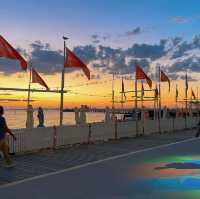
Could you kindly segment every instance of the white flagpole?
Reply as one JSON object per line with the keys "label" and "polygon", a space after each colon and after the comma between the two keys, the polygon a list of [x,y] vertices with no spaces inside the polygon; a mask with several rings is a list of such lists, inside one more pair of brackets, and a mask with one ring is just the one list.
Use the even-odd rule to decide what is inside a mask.
{"label": "white flagpole", "polygon": [[65,77],[65,68],[64,64],[65,66],[66,54],[66,41],[68,38],[63,36],[64,44],[64,60],[62,72],[61,77],[61,88],[60,103],[60,126],[64,125],[63,124],[63,111],[64,97],[64,93]]}

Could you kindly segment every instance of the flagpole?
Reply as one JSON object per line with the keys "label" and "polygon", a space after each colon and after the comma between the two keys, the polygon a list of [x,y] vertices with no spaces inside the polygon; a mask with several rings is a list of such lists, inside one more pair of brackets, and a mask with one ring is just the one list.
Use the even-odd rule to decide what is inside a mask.
{"label": "flagpole", "polygon": [[141,82],[141,86],[142,84],[141,91],[141,112],[142,126],[143,130],[142,128],[142,132],[144,135],[144,99],[143,101],[144,97],[144,89],[142,79]]}
{"label": "flagpole", "polygon": [[157,100],[155,96],[154,97],[154,118],[152,119],[156,120],[156,100]]}
{"label": "flagpole", "polygon": [[158,74],[159,82],[159,108],[158,123],[158,130],[160,134],[161,132],[161,128],[160,124],[161,120],[161,80],[160,82],[161,70],[159,65],[159,76]]}
{"label": "flagpole", "polygon": [[188,88],[188,84],[187,71],[186,72],[186,78],[185,82],[186,80],[185,85],[186,83],[185,88],[185,101],[186,99],[185,104],[185,128],[187,128],[187,111],[188,107],[187,107],[188,93],[187,95]]}
{"label": "flagpole", "polygon": [[66,41],[68,38],[63,36],[64,44],[64,54],[63,67],[61,77],[61,90],[60,94],[61,92],[60,99],[60,126],[64,125],[63,124],[63,111],[64,97],[64,93],[65,77],[65,68],[64,64],[65,66],[66,54]]}
{"label": "flagpole", "polygon": [[177,112],[177,107],[178,109],[177,105],[178,95],[177,94],[178,88],[176,83],[176,96],[175,101],[176,99],[175,103],[176,101],[176,114]]}
{"label": "flagpole", "polygon": [[[199,107],[199,98],[198,95],[199,97],[198,89],[198,85],[197,87],[197,104],[196,108],[198,111]],[[199,117],[199,114],[196,116]]]}
{"label": "flagpole", "polygon": [[30,64],[29,67],[30,65],[29,78],[28,91],[27,104],[27,110],[30,104],[30,97],[31,83],[32,70],[32,66],[30,62]]}
{"label": "flagpole", "polygon": [[[124,109],[123,104],[123,97],[124,93],[122,92],[124,92],[122,88],[121,91],[121,108],[123,113],[123,107]],[[123,83],[123,76],[122,78],[122,85]],[[122,118],[120,119],[123,119],[123,115],[122,113]]]}
{"label": "flagpole", "polygon": [[138,137],[138,109],[137,96],[137,78],[135,74],[135,114],[136,118],[135,116],[136,124],[136,137]]}
{"label": "flagpole", "polygon": [[114,96],[115,98],[114,93],[114,79],[115,81],[114,77],[114,73],[113,72],[112,79],[112,117],[114,120],[114,114],[115,116],[114,111],[114,107],[115,109],[114,102]]}
{"label": "flagpole", "polygon": [[29,73],[29,77],[28,90],[27,101],[27,105],[26,114],[27,112],[26,119],[26,128],[29,128],[30,126],[30,113],[29,109],[30,103],[30,98],[31,84],[32,69],[32,66],[30,62],[29,63],[29,69],[30,67],[29,71],[30,69]]}

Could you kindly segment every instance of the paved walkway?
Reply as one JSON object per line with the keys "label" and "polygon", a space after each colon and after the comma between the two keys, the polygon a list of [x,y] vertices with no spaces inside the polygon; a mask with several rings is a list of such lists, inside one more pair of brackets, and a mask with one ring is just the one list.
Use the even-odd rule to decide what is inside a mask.
{"label": "paved walkway", "polygon": [[[179,161],[177,163],[175,157],[179,156],[183,159],[189,156],[194,156],[194,158],[189,158],[198,160],[198,152],[200,158],[200,141],[196,139],[178,144],[156,148],[149,150],[149,148],[166,144],[177,142],[194,137],[194,131],[188,131],[168,134],[144,136],[140,138],[114,141],[92,145],[84,145],[67,149],[61,149],[53,151],[46,151],[34,154],[14,157],[17,164],[16,168],[10,169],[0,168],[0,195],[5,199],[12,199],[16,198],[16,193],[19,198],[40,199],[71,198],[85,198],[89,199],[98,198],[117,198],[151,198],[160,197],[163,192],[165,196],[170,196],[174,188],[173,183],[179,184],[177,180],[172,183],[172,187],[166,192],[163,188],[169,180],[166,182],[163,181],[156,183],[160,178],[165,177],[170,174],[169,170],[179,168],[186,165],[181,165]],[[188,170],[198,172],[199,167],[190,163]],[[172,165],[164,163],[171,158],[176,162],[171,161]],[[180,191],[181,187],[176,193],[180,195],[180,198],[184,198]],[[102,160],[110,157],[110,160],[102,161]],[[187,172],[184,167],[181,171]],[[76,165],[82,165],[76,169]],[[174,175],[178,171],[173,171]],[[199,189],[200,187],[200,179],[199,181]],[[161,159],[166,157],[166,160]]]}

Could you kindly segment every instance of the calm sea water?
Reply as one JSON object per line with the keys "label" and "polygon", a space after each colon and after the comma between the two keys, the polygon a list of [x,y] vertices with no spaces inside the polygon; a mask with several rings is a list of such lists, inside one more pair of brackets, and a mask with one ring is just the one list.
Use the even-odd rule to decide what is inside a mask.
{"label": "calm sea water", "polygon": [[[5,115],[9,128],[14,129],[21,128],[25,128],[26,118],[26,111],[24,110],[5,110]],[[46,110],[44,111],[45,117],[45,126],[49,126],[58,125],[59,123],[59,111],[57,110]],[[103,121],[105,116],[104,117],[104,113],[87,113],[87,122],[96,122]],[[73,112],[65,112],[64,114],[63,123],[67,125],[75,124],[75,116]],[[34,126],[38,126],[37,111],[34,111]]]}

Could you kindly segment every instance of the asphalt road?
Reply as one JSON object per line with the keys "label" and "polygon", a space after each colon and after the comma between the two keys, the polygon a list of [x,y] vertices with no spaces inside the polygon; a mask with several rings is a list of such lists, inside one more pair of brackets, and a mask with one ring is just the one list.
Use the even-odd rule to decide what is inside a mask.
{"label": "asphalt road", "polygon": [[175,142],[171,144],[166,144],[159,146],[153,146],[146,148],[142,148],[137,150],[124,152],[102,160],[91,161],[90,163],[86,162],[77,166],[52,171],[34,177],[26,178],[20,181],[15,181],[11,183],[5,184],[0,187],[0,196],[5,199],[13,199],[17,198],[24,199],[56,199],[54,198],[63,199],[128,199],[132,198],[136,199],[175,198],[185,199],[183,198],[194,199],[199,198],[200,192],[200,140],[195,138],[188,138],[187,140]]}

